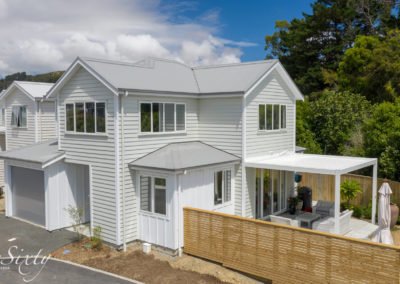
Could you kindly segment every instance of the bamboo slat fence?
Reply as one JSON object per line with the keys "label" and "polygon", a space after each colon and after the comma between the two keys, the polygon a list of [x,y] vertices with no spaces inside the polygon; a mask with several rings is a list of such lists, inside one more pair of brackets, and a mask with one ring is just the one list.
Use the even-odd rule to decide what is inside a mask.
{"label": "bamboo slat fence", "polygon": [[315,231],[247,218],[191,208],[184,208],[184,251],[189,254],[215,261],[227,267],[273,281],[273,283],[400,283],[400,247],[389,246]]}
{"label": "bamboo slat fence", "polygon": [[[312,188],[312,194],[313,200],[317,200],[334,201],[334,176],[330,175],[317,174],[309,173],[301,173],[302,177],[302,181],[297,185],[302,186],[307,186]],[[341,175],[341,182],[348,180],[353,180],[360,184],[363,192],[358,195],[356,199],[351,202],[354,205],[360,205],[367,206],[371,202],[372,196],[372,177],[365,176],[359,175],[347,174]],[[397,203],[400,207],[400,182],[388,181],[393,193],[391,197],[392,198],[392,202]],[[378,179],[378,190],[384,180],[382,179]]]}

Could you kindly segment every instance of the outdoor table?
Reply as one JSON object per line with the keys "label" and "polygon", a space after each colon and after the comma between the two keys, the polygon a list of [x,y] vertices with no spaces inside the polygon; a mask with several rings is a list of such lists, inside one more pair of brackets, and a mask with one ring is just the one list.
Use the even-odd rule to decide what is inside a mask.
{"label": "outdoor table", "polygon": [[300,227],[312,229],[312,223],[317,220],[320,219],[321,215],[319,214],[307,212],[305,213],[300,215],[295,218],[299,221],[299,223]]}

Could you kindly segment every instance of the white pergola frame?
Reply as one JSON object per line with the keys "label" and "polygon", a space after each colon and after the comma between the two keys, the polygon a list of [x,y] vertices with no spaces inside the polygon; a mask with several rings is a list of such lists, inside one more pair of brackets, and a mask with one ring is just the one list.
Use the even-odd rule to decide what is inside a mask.
{"label": "white pergola frame", "polygon": [[299,172],[316,173],[318,174],[335,175],[335,202],[334,213],[335,225],[334,229],[337,234],[341,231],[339,229],[340,203],[340,197],[341,175],[360,169],[371,166],[373,167],[372,198],[372,213],[371,222],[375,224],[377,190],[377,172],[378,160],[375,158],[368,158],[341,156],[319,155],[291,153],[283,153],[279,154],[263,156],[259,157],[247,158],[244,166],[254,168]]}

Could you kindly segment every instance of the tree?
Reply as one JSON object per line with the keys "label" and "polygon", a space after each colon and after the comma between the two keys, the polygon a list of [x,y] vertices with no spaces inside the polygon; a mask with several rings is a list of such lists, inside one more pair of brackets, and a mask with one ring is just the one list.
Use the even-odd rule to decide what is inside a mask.
{"label": "tree", "polygon": [[312,5],[312,14],[303,14],[303,19],[293,19],[290,23],[286,21],[277,21],[275,26],[276,30],[274,34],[265,36],[267,58],[278,57],[304,94],[308,95],[314,92],[319,92],[328,87],[323,76],[323,70],[336,71],[346,49],[352,46],[357,35],[372,35],[383,34],[388,27],[392,28],[398,26],[398,18],[391,12],[396,6],[396,1],[370,0],[316,0]]}
{"label": "tree", "polygon": [[343,60],[339,65],[338,74],[338,82],[340,89],[362,94],[369,100],[373,102],[392,101],[397,97],[400,97],[400,30],[393,30],[388,33],[386,37],[368,36],[358,36],[353,47],[346,50]]}
{"label": "tree", "polygon": [[378,105],[373,112],[362,128],[364,139],[364,146],[366,155],[370,157],[377,157],[379,160],[379,176],[395,180],[400,181],[400,102],[400,98],[397,98],[394,103],[389,102],[385,102]]}
{"label": "tree", "polygon": [[308,150],[305,151],[308,153],[319,154],[323,153],[321,147],[316,140],[315,135],[312,130],[307,119],[310,109],[308,101],[303,102],[299,100],[296,107],[297,112],[296,113],[296,145],[304,147]]}
{"label": "tree", "polygon": [[307,116],[306,120],[315,136],[316,141],[320,144],[322,149],[325,154],[343,154],[346,144],[349,143],[354,132],[361,126],[363,122],[368,116],[370,112],[371,105],[363,96],[346,92],[325,91],[319,99],[310,103],[309,110],[306,114]]}

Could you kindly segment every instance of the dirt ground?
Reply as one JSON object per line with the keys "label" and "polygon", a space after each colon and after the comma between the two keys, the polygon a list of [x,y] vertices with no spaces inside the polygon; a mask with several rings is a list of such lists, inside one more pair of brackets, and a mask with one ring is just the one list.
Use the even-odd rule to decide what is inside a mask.
{"label": "dirt ground", "polygon": [[3,195],[1,198],[0,196],[0,214],[5,213],[5,199]]}
{"label": "dirt ground", "polygon": [[[233,271],[211,262],[184,254],[182,257],[174,257],[167,254],[165,252],[153,249],[151,253],[147,255],[141,251],[141,245],[137,244],[128,245],[126,253],[120,252],[106,246],[100,251],[93,250],[84,246],[89,240],[85,240],[79,245],[76,243],[71,244],[57,250],[53,255],[57,258],[63,259],[78,263],[113,273],[149,284],[154,283],[247,283],[251,284],[256,283],[262,283],[237,272]],[[63,254],[64,250],[69,250],[69,253]]]}

